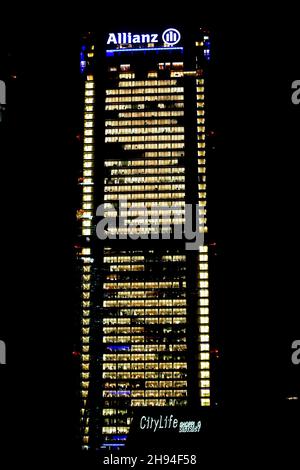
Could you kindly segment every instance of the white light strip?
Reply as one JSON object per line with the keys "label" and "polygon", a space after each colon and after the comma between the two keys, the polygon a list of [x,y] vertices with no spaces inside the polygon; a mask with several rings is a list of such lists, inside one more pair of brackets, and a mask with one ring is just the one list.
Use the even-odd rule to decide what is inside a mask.
{"label": "white light strip", "polygon": [[[210,397],[210,363],[209,308],[208,273],[208,246],[205,245],[200,248],[198,256],[198,339],[198,373],[199,395],[201,406],[210,406],[211,402]],[[201,192],[201,185],[205,184],[206,189],[206,178],[205,141],[205,133],[204,104],[204,79],[196,79],[197,116],[197,137],[198,159],[198,173],[201,177],[201,181],[198,186],[198,194],[199,206],[201,202],[201,207],[206,207],[206,192]],[[204,232],[207,232],[206,217],[205,220]]]}
{"label": "white light strip", "polygon": [[[83,164],[82,187],[81,230],[81,234],[87,237],[91,235],[92,229],[93,199],[93,192],[94,180],[93,176],[94,158],[94,148],[93,144],[94,128],[94,76],[88,75],[85,84],[85,94],[84,105],[85,109],[84,118]],[[81,285],[82,303],[82,319],[81,342],[81,389],[82,407],[81,412],[83,427],[83,446],[89,445],[89,418],[86,417],[86,410],[90,373],[90,356],[89,352],[90,332],[90,322],[91,272],[93,259],[91,257],[91,249],[86,247],[81,250],[82,268],[82,281]]]}

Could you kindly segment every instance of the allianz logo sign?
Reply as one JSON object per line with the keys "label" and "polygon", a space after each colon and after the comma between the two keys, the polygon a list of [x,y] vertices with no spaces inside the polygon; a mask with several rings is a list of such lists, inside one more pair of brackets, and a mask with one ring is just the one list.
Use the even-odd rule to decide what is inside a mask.
{"label": "allianz logo sign", "polygon": [[169,28],[162,33],[161,37],[160,39],[159,34],[132,34],[131,32],[125,33],[109,33],[107,45],[136,44],[140,44],[157,43],[162,42],[169,46],[173,46],[179,43],[181,36],[180,32],[173,28]]}

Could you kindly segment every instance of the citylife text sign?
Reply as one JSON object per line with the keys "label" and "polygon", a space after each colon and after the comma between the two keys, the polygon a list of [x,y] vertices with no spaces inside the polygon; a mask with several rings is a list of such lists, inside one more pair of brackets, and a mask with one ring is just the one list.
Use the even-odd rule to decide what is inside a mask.
{"label": "citylife text sign", "polygon": [[163,43],[170,47],[174,46],[179,43],[181,39],[181,35],[179,31],[173,28],[169,28],[163,32],[161,36],[158,34],[153,34],[149,33],[145,34],[134,34],[130,32],[114,33],[109,33],[107,45],[121,45],[136,44],[134,45],[143,44],[154,44]]}

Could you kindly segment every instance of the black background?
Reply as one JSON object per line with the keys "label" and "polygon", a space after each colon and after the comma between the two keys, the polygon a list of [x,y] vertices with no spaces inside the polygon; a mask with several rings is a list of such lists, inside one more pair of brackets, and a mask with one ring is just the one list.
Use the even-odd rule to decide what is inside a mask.
{"label": "black background", "polygon": [[[291,103],[291,82],[299,78],[299,33],[292,12],[262,15],[260,11],[237,12],[193,18],[195,11],[149,15],[148,22],[123,11],[111,24],[112,29],[121,24],[166,25],[204,21],[213,33],[212,56],[215,70],[213,108],[215,112],[216,147],[211,186],[211,237],[217,241],[218,297],[220,328],[222,403],[225,425],[216,441],[222,461],[243,466],[245,461],[268,462],[282,458],[286,468],[295,459],[299,406],[286,400],[288,396],[299,395],[299,367],[291,365],[291,342],[299,337],[297,326],[299,295],[298,203],[299,109]],[[76,184],[80,166],[79,142],[76,137],[80,131],[80,111],[78,55],[81,28],[70,30],[53,27],[19,29],[13,27],[1,37],[1,71],[8,83],[6,127],[1,129],[2,197],[2,300],[0,337],[7,342],[7,366],[1,366],[1,446],[10,456],[8,468],[18,459],[28,462],[71,463],[77,454],[77,363],[72,354],[77,342],[74,315],[77,294],[74,269],[75,217],[78,196]],[[103,19],[93,28],[100,30],[107,20]],[[236,449],[245,451],[241,461]]]}

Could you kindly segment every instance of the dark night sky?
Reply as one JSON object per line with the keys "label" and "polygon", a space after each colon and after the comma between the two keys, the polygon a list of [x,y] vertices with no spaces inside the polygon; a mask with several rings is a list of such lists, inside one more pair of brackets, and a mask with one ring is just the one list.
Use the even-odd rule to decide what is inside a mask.
{"label": "dark night sky", "polygon": [[[254,409],[257,416],[262,409],[266,414],[265,427],[275,412],[285,414],[285,396],[299,392],[299,373],[290,361],[290,343],[300,337],[297,325],[299,295],[297,266],[299,260],[297,219],[299,195],[298,173],[300,104],[297,108],[290,103],[290,83],[299,78],[299,34],[292,24],[283,32],[283,24],[245,23],[231,18],[213,23],[211,30],[215,32],[215,55],[212,107],[215,113],[216,153],[210,192],[215,191],[210,203],[215,215],[211,221],[211,237],[216,240],[219,266],[218,299],[223,336],[221,342],[224,366],[223,388],[226,405],[235,418],[241,413],[247,420]],[[46,451],[55,440],[53,433],[56,427],[57,444],[65,442],[66,448],[72,448],[75,401],[74,363],[71,356],[74,340],[73,314],[76,295],[73,253],[76,201],[76,182],[80,164],[79,148],[76,136],[79,132],[78,59],[79,31],[16,32],[12,29],[1,41],[1,73],[9,73],[8,113],[9,127],[2,141],[6,146],[2,163],[4,240],[3,261],[5,277],[0,336],[8,344],[8,364],[5,371],[1,368],[1,392],[9,423],[7,437],[30,456],[34,434],[38,433],[37,441]]]}

